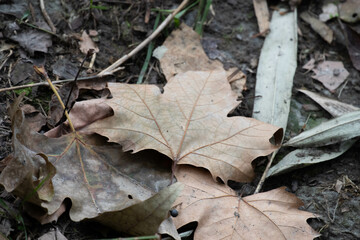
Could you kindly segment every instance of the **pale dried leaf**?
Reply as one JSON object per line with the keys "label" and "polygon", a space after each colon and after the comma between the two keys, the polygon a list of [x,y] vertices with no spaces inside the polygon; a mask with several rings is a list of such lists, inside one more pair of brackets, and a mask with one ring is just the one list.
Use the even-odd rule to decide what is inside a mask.
{"label": "pale dried leaf", "polygon": [[315,59],[313,58],[309,60],[302,68],[303,68],[307,70],[313,70],[315,67]]}
{"label": "pale dried leaf", "polygon": [[269,19],[270,19],[269,9],[268,8],[267,1],[265,0],[253,0],[253,3],[256,16],[259,28],[259,32],[262,33],[269,30],[270,23]]}
{"label": "pale dried leaf", "polygon": [[312,70],[315,74],[312,78],[316,79],[321,82],[324,86],[332,92],[333,92],[342,84],[344,80],[348,77],[349,73],[344,67],[343,63],[342,62],[334,61],[325,61],[317,65],[317,67]]}
{"label": "pale dried leaf", "polygon": [[266,38],[262,48],[256,76],[256,83],[255,96],[261,96],[254,99],[253,117],[261,121],[280,127],[285,131],[287,125],[290,108],[291,96],[294,76],[297,64],[297,14],[296,10],[281,16],[280,11],[273,11],[272,19],[270,25],[270,32]]}
{"label": "pale dried leaf", "polygon": [[170,81],[175,75],[189,71],[210,71],[218,69],[218,70],[223,69],[222,63],[218,61],[209,60],[202,47],[200,39],[200,35],[193,31],[192,28],[183,23],[179,27],[179,28],[171,33],[162,46],[165,52],[161,57],[159,57],[160,62],[162,70],[167,80]]}
{"label": "pale dried leaf", "polygon": [[60,232],[58,228],[53,229],[55,230],[50,230],[50,231],[44,234],[40,237],[39,236],[38,240],[67,240],[67,238]]}
{"label": "pale dried leaf", "polygon": [[321,36],[324,40],[330,44],[332,43],[334,33],[333,32],[327,25],[316,18],[311,16],[308,12],[302,12],[300,15],[301,19],[310,24],[311,28]]}
{"label": "pale dried leaf", "polygon": [[348,0],[346,1],[341,1],[339,4],[339,15],[341,19],[345,21],[350,23],[354,23],[360,20],[360,6],[358,0]]}
{"label": "pale dried leaf", "polygon": [[[154,51],[154,56],[160,60],[162,70],[168,82],[177,74],[186,72],[187,71],[204,71],[223,70],[222,63],[216,60],[210,60],[207,56],[203,49],[200,38],[200,35],[191,28],[185,24],[181,24],[181,26],[170,35],[166,40],[163,45]],[[233,91],[240,97],[242,97],[242,91],[246,89],[245,85],[246,83],[246,75],[241,71],[236,68],[229,68],[226,72]]]}
{"label": "pale dried leaf", "polygon": [[[96,121],[113,115],[113,111],[108,105],[104,104],[105,99],[101,98],[99,99],[94,99],[85,101],[75,102],[75,103],[69,115],[73,125],[76,130],[78,130]],[[68,124],[68,120],[66,122],[52,129],[45,133],[45,135],[52,138],[59,137],[68,133],[72,131],[71,130]],[[63,111],[60,112],[63,114]]]}
{"label": "pale dried leaf", "polygon": [[174,206],[180,214],[173,220],[178,228],[190,222],[197,221],[198,225],[195,231],[194,240],[202,239],[213,240],[224,239],[311,239],[320,236],[306,223],[306,219],[315,217],[313,213],[297,210],[303,203],[294,195],[285,191],[285,187],[280,188],[267,192],[241,198],[237,196],[233,190],[226,186],[219,183],[214,183],[210,177],[208,172],[203,169],[186,166],[180,166],[176,173],[177,180],[185,185],[182,195],[174,202]]}
{"label": "pale dried leaf", "polygon": [[174,239],[177,240],[181,240],[181,238],[173,222],[173,221],[172,217],[169,217],[163,221],[160,225],[158,231],[159,234],[166,234],[170,236]]}
{"label": "pale dried leaf", "polygon": [[338,11],[337,6],[333,3],[327,3],[322,6],[322,11],[323,11],[319,16],[319,20],[323,22],[329,21],[328,20],[338,16]]}
{"label": "pale dried leaf", "polygon": [[297,90],[305,94],[312,99],[327,111],[333,116],[336,117],[336,116],[340,116],[345,113],[358,110],[360,109],[356,107],[349,104],[348,104],[323,96],[320,95],[304,89]]}
{"label": "pale dried leaf", "polygon": [[81,38],[80,42],[79,40],[80,51],[85,54],[87,54],[90,49],[92,49],[96,52],[99,52],[99,49],[90,37],[86,32],[87,31],[83,31]]}
{"label": "pale dried leaf", "polygon": [[62,214],[66,211],[66,207],[64,203],[62,203],[60,207],[53,213],[52,214],[48,214],[46,209],[43,208],[33,204],[24,203],[24,209],[32,218],[36,219],[39,223],[43,225],[46,224],[56,222]]}
{"label": "pale dried leaf", "polygon": [[163,95],[158,87],[151,85],[136,85],[113,83],[108,84],[113,97],[104,102],[114,109],[114,116],[96,122],[85,128],[85,131],[95,132],[108,138],[110,142],[120,143],[125,151],[132,150],[136,152],[146,149],[154,149],[168,156],[177,164],[189,164],[209,169],[214,178],[219,177],[225,182],[229,180],[242,181],[249,181],[255,176],[251,164],[256,157],[266,155],[278,148],[268,141],[275,135],[274,143],[278,144],[282,137],[282,131],[275,127],[250,118],[240,117],[227,117],[227,114],[237,106],[236,96],[231,90],[224,71],[214,71],[212,72],[188,72],[176,75],[164,88]]}

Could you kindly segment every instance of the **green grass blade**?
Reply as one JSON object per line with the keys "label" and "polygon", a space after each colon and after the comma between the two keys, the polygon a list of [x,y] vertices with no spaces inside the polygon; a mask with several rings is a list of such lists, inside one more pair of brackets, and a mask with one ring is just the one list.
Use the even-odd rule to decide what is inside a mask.
{"label": "green grass blade", "polygon": [[[199,7],[199,14],[196,23],[195,27],[195,31],[200,35],[202,35],[203,31],[203,27],[208,15],[209,9],[212,3],[212,0],[206,0],[206,5],[205,5],[204,9],[203,9]],[[202,0],[203,3],[205,0]],[[201,13],[202,10],[202,15]],[[200,3],[201,5],[201,2]]]}
{"label": "green grass blade", "polygon": [[[146,58],[145,60],[142,68],[138,78],[137,84],[141,84],[143,81],[144,76],[149,64],[150,58],[151,58],[154,47],[154,41],[151,41],[148,47]],[[156,17],[156,18],[153,30],[154,30],[158,27],[160,19],[160,13],[158,13]]]}

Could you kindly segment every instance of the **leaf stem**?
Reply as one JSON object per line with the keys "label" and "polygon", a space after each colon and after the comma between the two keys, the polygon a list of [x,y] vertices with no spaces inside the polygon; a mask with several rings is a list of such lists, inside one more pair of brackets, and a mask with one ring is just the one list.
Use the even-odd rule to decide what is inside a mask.
{"label": "leaf stem", "polygon": [[67,110],[60,96],[55,87],[48,76],[46,72],[44,67],[42,66],[39,67],[34,65],[34,69],[36,73],[45,79],[48,83],[50,87],[56,96],[60,104],[64,110],[65,115],[69,123],[70,129],[71,127],[72,132],[76,132],[74,127],[71,121]]}
{"label": "leaf stem", "polygon": [[254,193],[255,194],[259,193],[264,183],[267,176],[267,174],[277,153],[279,151],[277,150],[273,152],[264,172],[263,173],[263,174],[258,184]]}

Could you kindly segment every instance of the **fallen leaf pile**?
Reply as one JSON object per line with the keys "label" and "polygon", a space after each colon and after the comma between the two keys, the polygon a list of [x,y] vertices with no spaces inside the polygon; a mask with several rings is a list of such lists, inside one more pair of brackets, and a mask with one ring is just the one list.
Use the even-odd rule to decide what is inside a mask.
{"label": "fallen leaf pile", "polygon": [[[29,120],[15,102],[11,110],[13,134],[13,158],[0,175],[0,182],[7,191],[12,191],[22,198],[45,209],[50,215],[58,210],[67,197],[71,200],[70,218],[74,221],[93,219],[124,233],[132,235],[144,235],[158,233],[166,233],[179,240],[172,218],[177,228],[194,221],[198,222],[194,239],[252,239],[313,239],[317,235],[306,222],[313,214],[298,210],[302,202],[282,188],[259,194],[242,198],[227,186],[214,180],[221,179],[226,185],[229,180],[245,182],[253,180],[254,174],[251,163],[256,157],[268,155],[278,148],[278,144],[282,138],[282,130],[254,119],[242,117],[228,117],[229,113],[238,106],[237,95],[232,91],[228,80],[229,74],[223,69],[188,69],[184,66],[171,77],[162,92],[157,86],[108,83],[112,98],[91,100],[75,103],[70,119],[75,123],[76,132],[65,132],[67,122],[43,135],[28,128]],[[179,211],[179,217],[168,218],[171,206]],[[180,32],[190,30],[182,26],[172,37],[181,36]],[[164,72],[171,71],[161,62]],[[174,175],[178,182],[171,185]],[[98,117],[96,109],[102,112]],[[213,65],[209,59],[203,60]]]}

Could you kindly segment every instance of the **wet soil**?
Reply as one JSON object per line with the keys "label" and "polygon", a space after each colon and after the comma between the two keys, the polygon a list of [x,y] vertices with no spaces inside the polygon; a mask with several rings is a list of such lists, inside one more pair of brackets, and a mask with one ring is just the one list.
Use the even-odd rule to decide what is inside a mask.
{"label": "wet soil", "polygon": [[[58,4],[48,6],[49,15],[53,18],[61,39],[52,36],[52,44],[47,53],[35,52],[33,56],[17,45],[0,72],[0,88],[39,81],[32,70],[26,64],[35,62],[44,64],[51,78],[55,77],[55,71],[60,66],[54,64],[63,62],[71,77],[76,72],[77,66],[84,56],[78,49],[77,40],[69,35],[93,28],[98,31],[98,44],[100,51],[96,57],[94,72],[100,71],[129,51],[143,40],[152,30],[156,14],[151,13],[149,24],[144,23],[146,8],[145,1],[102,1],[107,6],[111,6],[110,10],[80,10],[88,7],[88,1],[53,1]],[[310,225],[323,235],[318,239],[360,239],[360,194],[359,190],[360,182],[359,142],[343,155],[331,161],[318,164],[266,180],[263,192],[284,185],[304,202],[303,209],[317,214],[318,218],[309,220]],[[251,117],[256,79],[256,68],[264,38],[252,36],[258,33],[257,21],[251,1],[229,0],[225,1],[215,0],[205,28],[202,43],[210,59],[219,59],[226,68],[237,67],[247,75],[247,89],[244,93],[244,99],[235,113]],[[295,90],[303,87],[353,105],[360,108],[360,88],[359,73],[352,65],[340,34],[336,41],[330,45],[323,40],[304,21],[298,20],[300,32],[298,46],[298,66],[294,80],[293,100],[300,104],[309,103],[309,99]],[[74,223],[69,220],[68,214],[64,214],[56,223],[42,226],[23,213],[27,233],[31,239],[39,237],[43,233],[56,227],[69,239],[84,239],[117,236],[106,228],[93,227],[89,222]],[[328,91],[300,67],[312,58],[326,58],[327,60],[342,61],[350,74],[346,83],[335,94]],[[0,159],[4,159],[11,151],[11,130],[9,117],[6,113],[7,103],[15,98],[15,92],[0,93]],[[112,81],[135,83],[146,55],[146,48],[133,58],[126,62],[124,71],[116,73]],[[47,87],[37,87],[32,89],[25,99],[29,103],[41,108],[46,112],[51,93]],[[12,239],[23,239],[24,233],[21,224],[14,219],[0,216],[0,231],[4,233],[6,227],[13,229],[10,235]],[[5,32],[16,19],[12,15],[0,15],[0,40],[16,44],[7,38]],[[146,77],[146,83],[163,84],[164,78],[158,70],[158,62],[152,57],[150,64],[153,70]],[[322,1],[304,1],[299,8],[299,12],[306,10],[319,13]],[[2,200],[17,211],[21,211],[15,197],[3,191],[1,195]],[[180,1],[155,1],[152,6],[164,9],[174,8]],[[335,188],[336,181],[348,177],[355,184],[344,187],[339,194]],[[189,25],[194,24],[196,13],[194,8],[182,18]],[[173,24],[157,39],[155,44],[160,45],[170,31],[174,28]],[[265,160],[258,160],[256,164],[256,171],[260,177],[265,165]],[[259,176],[254,182],[246,185],[250,194],[257,184]],[[5,60],[8,52],[0,52],[1,63]],[[38,9],[37,1],[30,1],[34,9]],[[301,127],[305,120],[301,118],[297,123]],[[333,21],[329,24],[336,29],[337,22]],[[28,76],[20,80],[15,74]],[[321,116],[330,117],[327,113],[321,112]],[[30,28],[21,24],[21,28]],[[41,14],[35,13],[40,19]],[[309,114],[303,111],[304,115]]]}

